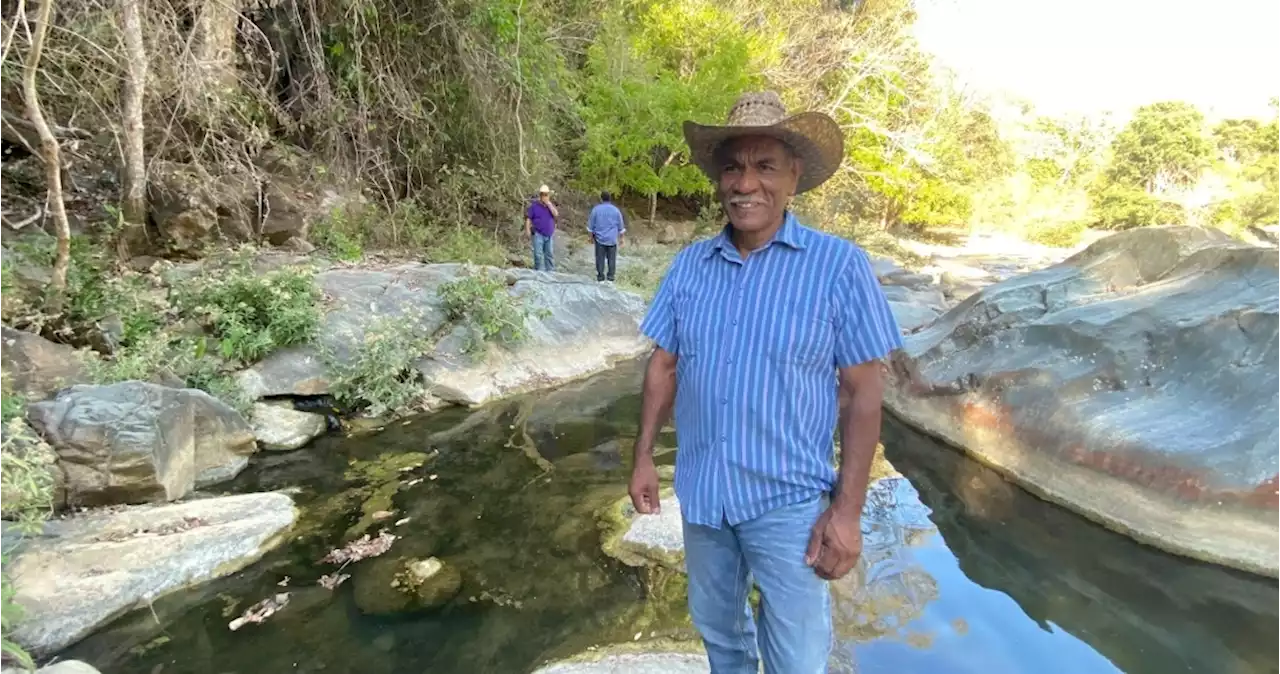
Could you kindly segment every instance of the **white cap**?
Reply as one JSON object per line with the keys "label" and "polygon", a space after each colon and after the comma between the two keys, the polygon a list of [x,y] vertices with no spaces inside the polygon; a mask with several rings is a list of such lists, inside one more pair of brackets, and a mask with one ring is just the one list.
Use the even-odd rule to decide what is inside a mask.
{"label": "white cap", "polygon": [[540,194],[544,193],[548,193],[548,195],[551,191],[548,185],[544,184],[539,188],[538,193]]}

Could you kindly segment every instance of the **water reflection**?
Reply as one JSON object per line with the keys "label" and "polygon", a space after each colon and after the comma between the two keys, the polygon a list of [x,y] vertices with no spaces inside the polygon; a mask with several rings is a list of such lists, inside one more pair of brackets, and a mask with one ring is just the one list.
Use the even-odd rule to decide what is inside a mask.
{"label": "water reflection", "polygon": [[[1275,581],[1168,555],[1096,526],[1068,511],[1041,501],[1003,481],[992,471],[964,458],[960,453],[914,433],[892,418],[886,418],[884,433],[888,459],[912,482],[943,540],[916,553],[944,590],[925,620],[940,630],[928,655],[900,656],[902,664],[928,663],[931,671],[971,671],[960,664],[972,660],[972,672],[993,663],[995,671],[1084,672],[1121,670],[1132,674],[1277,672],[1278,591]],[[861,649],[866,661],[876,660],[880,643]],[[962,631],[951,625],[963,620]]]}
{"label": "water reflection", "polygon": [[[295,488],[305,515],[298,540],[237,576],[162,599],[70,650],[110,674],[256,674],[260,672],[386,673],[527,672],[547,658],[567,656],[593,645],[650,636],[692,637],[680,583],[658,584],[673,591],[646,595],[643,576],[602,556],[594,511],[625,493],[628,452],[638,412],[639,366],[635,364],[562,389],[475,410],[456,409],[349,438],[329,438],[302,452],[261,455],[232,488],[239,490]],[[958,454],[887,421],[885,430],[888,457],[904,476],[881,480],[869,495],[864,527],[864,558],[850,576],[833,586],[838,637],[833,671],[882,672],[1276,672],[1276,583],[1164,555],[1032,498]],[[394,510],[400,538],[388,555],[401,559],[434,555],[461,570],[465,585],[455,602],[435,612],[391,617],[363,616],[350,595],[362,572],[332,594],[313,585],[328,569],[314,563],[376,510]],[[245,606],[277,590],[286,576],[295,594],[287,608],[264,624],[230,633],[225,624]],[[675,446],[670,433],[660,443]]]}

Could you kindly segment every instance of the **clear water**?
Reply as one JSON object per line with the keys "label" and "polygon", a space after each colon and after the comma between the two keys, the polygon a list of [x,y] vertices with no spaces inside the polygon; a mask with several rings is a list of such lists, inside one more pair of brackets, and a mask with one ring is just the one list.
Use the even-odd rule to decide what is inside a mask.
{"label": "clear water", "polygon": [[[639,369],[629,366],[573,386],[475,411],[451,410],[348,438],[328,438],[301,452],[262,455],[231,487],[237,491],[295,487],[305,515],[298,539],[240,574],[162,599],[70,649],[66,656],[86,659],[107,674],[243,674],[310,671],[332,674],[528,672],[542,662],[604,643],[630,641],[636,636],[693,637],[679,593],[645,590],[656,585],[599,553],[594,510],[625,494],[626,452],[638,413]],[[841,670],[863,672],[1015,672],[1244,673],[1277,671],[1277,582],[1161,554],[1011,487],[992,472],[888,419],[885,428],[886,455],[904,476],[880,481],[868,500],[864,563],[834,588],[839,642],[835,659]],[[465,586],[455,602],[437,611],[388,618],[361,615],[352,597],[367,561],[355,565],[353,578],[331,593],[314,585],[331,568],[314,562],[363,528],[372,531],[407,516],[389,556],[436,556],[461,569]],[[278,592],[286,576],[291,605],[262,624],[230,632],[226,624],[249,604]],[[368,514],[390,507],[395,517],[372,524]],[[400,471],[414,454],[426,454],[425,464]]]}

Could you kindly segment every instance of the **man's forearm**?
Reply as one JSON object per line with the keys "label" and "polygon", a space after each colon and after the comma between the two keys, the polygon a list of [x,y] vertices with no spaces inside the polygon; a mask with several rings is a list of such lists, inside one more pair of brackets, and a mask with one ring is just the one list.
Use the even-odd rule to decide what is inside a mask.
{"label": "man's forearm", "polygon": [[839,416],[841,459],[835,497],[833,504],[841,510],[860,516],[865,501],[871,467],[879,440],[881,421],[881,396],[879,390],[864,390],[851,393],[846,400],[842,400]]}
{"label": "man's forearm", "polygon": [[644,378],[640,427],[635,446],[635,455],[637,459],[650,456],[658,433],[669,418],[676,394],[675,356],[656,348],[649,361]]}

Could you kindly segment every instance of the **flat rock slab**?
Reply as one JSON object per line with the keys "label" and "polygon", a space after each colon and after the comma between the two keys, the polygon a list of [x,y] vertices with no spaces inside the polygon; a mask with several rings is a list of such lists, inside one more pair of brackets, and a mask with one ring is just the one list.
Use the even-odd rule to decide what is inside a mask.
{"label": "flat rock slab", "polygon": [[1274,250],[1241,244],[1214,230],[1174,227],[1133,230],[1102,239],[1058,265],[990,285],[905,341],[910,367],[894,367],[884,404],[903,420],[964,450],[1042,497],[1067,506],[1115,530],[1166,550],[1275,577],[1280,565],[1280,531],[1276,528],[1280,399],[1276,346],[1280,321],[1277,258]]}
{"label": "flat rock slab", "polygon": [[283,534],[295,521],[296,511],[291,498],[281,493],[262,493],[209,498],[173,504],[124,508],[111,512],[100,512],[47,522],[41,535],[17,540],[19,533],[6,529],[4,549],[16,556],[6,566],[16,590],[15,602],[24,608],[24,617],[7,636],[38,657],[48,656],[78,641],[102,625],[165,594],[239,571],[283,541]]}
{"label": "flat rock slab", "polygon": [[662,507],[657,515],[638,515],[628,496],[621,499],[604,510],[600,515],[601,526],[604,531],[603,546],[605,553],[631,566],[661,565],[679,571],[684,571],[683,531],[680,504],[672,489],[662,489],[659,498]]}
{"label": "flat rock slab", "polygon": [[711,672],[705,655],[685,653],[651,652],[645,653],[605,654],[596,660],[588,661],[555,663],[536,670],[534,674],[703,674]]}
{"label": "flat rock slab", "polygon": [[508,293],[524,300],[533,313],[527,321],[528,340],[510,347],[494,346],[481,356],[463,352],[468,340],[463,327],[451,325],[438,295],[439,287],[465,273],[463,265],[409,263],[385,269],[346,268],[323,271],[316,278],[328,300],[319,346],[295,347],[278,352],[236,376],[241,386],[254,397],[327,394],[331,387],[326,359],[341,361],[351,358],[372,328],[389,319],[407,322],[416,333],[436,343],[415,364],[435,398],[462,405],[478,405],[499,397],[550,387],[604,370],[617,361],[643,354],[651,345],[637,331],[646,306],[639,296],[579,276],[523,270],[482,269],[508,282]]}

